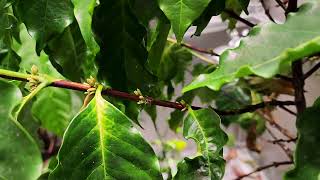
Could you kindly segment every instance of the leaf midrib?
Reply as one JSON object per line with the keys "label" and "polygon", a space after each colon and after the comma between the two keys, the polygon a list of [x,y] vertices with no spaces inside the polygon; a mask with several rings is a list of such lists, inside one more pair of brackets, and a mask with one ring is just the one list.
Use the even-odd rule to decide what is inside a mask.
{"label": "leaf midrib", "polygon": [[104,109],[102,108],[103,104],[99,98],[97,93],[96,95],[96,102],[95,106],[97,117],[97,122],[99,129],[99,133],[100,141],[101,151],[102,163],[104,171],[104,175],[105,179],[107,178],[106,169],[106,164],[105,166],[106,161],[104,151],[105,144],[104,140],[103,117],[103,113]]}
{"label": "leaf midrib", "polygon": [[193,108],[189,108],[189,110],[191,115],[194,119],[194,120],[197,124],[201,132],[201,133],[203,136],[205,143],[205,150],[206,154],[205,154],[207,158],[209,169],[209,177],[211,177],[211,165],[209,157],[209,152],[207,144],[208,146],[208,140],[206,138],[205,133],[196,116],[194,113],[195,112],[191,109]]}

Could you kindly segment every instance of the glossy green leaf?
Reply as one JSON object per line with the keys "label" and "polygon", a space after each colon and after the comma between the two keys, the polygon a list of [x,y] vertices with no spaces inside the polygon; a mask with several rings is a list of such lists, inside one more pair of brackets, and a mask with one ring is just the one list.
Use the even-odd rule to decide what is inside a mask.
{"label": "glossy green leaf", "polygon": [[77,100],[80,98],[78,96],[68,90],[48,87],[38,94],[35,102],[32,107],[32,112],[34,117],[38,119],[41,123],[42,127],[45,127],[49,131],[54,133],[62,137],[63,134],[68,125],[70,120],[72,119],[75,114],[73,111],[74,108],[79,110],[82,102]]}
{"label": "glossy green leaf", "polygon": [[130,119],[108,102],[104,100],[101,94],[102,87],[100,86],[94,98],[84,110],[73,119],[64,136],[63,143],[58,155],[58,165],[52,173],[49,179],[75,179],[79,180],[84,179],[162,179],[159,169],[158,161],[152,149],[146,142],[138,131],[132,125]]}
{"label": "glossy green leaf", "polygon": [[178,41],[179,42],[181,42],[185,33],[192,23],[195,20],[199,17],[208,5],[210,2],[210,0],[158,0],[158,1],[160,8],[164,13],[170,21],[172,26],[173,31],[175,34]]}
{"label": "glossy green leaf", "polygon": [[317,25],[320,21],[320,5],[315,1],[314,2],[303,5],[296,14],[290,14],[287,20],[284,24],[280,24],[268,23],[255,28],[251,31],[249,37],[244,38],[239,47],[234,49],[228,50],[223,53],[220,59],[220,67],[212,73],[208,74],[203,74],[199,76],[189,85],[183,89],[183,93],[193,89],[205,86],[218,91],[222,85],[232,81],[237,78],[252,74],[253,74],[267,78],[271,77],[278,73],[288,70],[292,62],[301,58],[320,52],[320,31]]}
{"label": "glossy green leaf", "polygon": [[37,49],[36,47],[37,54],[40,54],[41,50],[45,47],[48,41],[54,36],[63,32],[63,30],[73,22],[74,18],[73,13],[73,9],[72,4],[70,0],[24,0],[17,3],[17,8],[19,16],[26,26],[30,35],[36,39],[37,45]]}
{"label": "glossy green leaf", "polygon": [[91,55],[88,54],[88,48],[85,42],[82,37],[80,30],[77,24],[73,23],[68,27],[65,30],[62,35],[57,37],[50,41],[45,51],[49,56],[50,60],[57,70],[65,77],[73,81],[77,81],[78,82],[91,76],[95,76],[97,72],[96,64],[95,63],[93,54]]}
{"label": "glossy green leaf", "polygon": [[97,60],[99,67],[98,78],[100,82],[108,83],[113,88],[126,91],[130,90],[132,91],[138,88],[142,90],[142,92],[149,91],[152,85],[156,80],[154,76],[145,69],[144,65],[147,59],[147,52],[144,46],[144,38],[146,35],[146,28],[140,24],[138,20],[134,15],[131,5],[128,0],[111,0],[107,1],[101,1],[99,6],[94,10],[94,19],[93,24],[94,30],[97,35],[98,40],[101,50],[96,60]]}
{"label": "glossy green leaf", "polygon": [[[303,179],[314,180],[319,180],[320,176],[320,153],[319,149],[320,141],[320,136],[319,132],[320,126],[319,120],[320,108],[320,104],[316,102],[312,107],[308,108],[298,117],[297,122],[298,136],[298,140],[296,146],[295,154],[294,159],[295,165],[294,169],[287,172],[284,178],[286,180],[299,180]],[[319,103],[320,98],[318,98]]]}
{"label": "glossy green leaf", "polygon": [[88,46],[87,57],[89,60],[93,61],[95,56],[99,51],[100,49],[94,38],[94,35],[91,27],[92,25],[92,21],[93,11],[96,5],[96,0],[72,0],[72,2],[74,6],[74,13],[77,21],[80,27],[81,32],[84,40],[85,41],[87,46]]}
{"label": "glossy green leaf", "polygon": [[0,80],[0,103],[0,129],[1,127],[0,136],[0,160],[0,175],[1,179],[18,179],[33,180],[37,178],[41,173],[42,162],[41,155],[40,151],[37,144],[30,134],[23,128],[19,122],[12,117],[11,113],[14,107],[18,104],[22,97],[20,90],[15,86],[7,82]]}
{"label": "glossy green leaf", "polygon": [[0,67],[4,69],[15,70],[15,71],[19,69],[19,66],[20,58],[15,52],[12,48],[12,45],[13,37],[18,30],[18,24],[17,19],[13,16],[10,4],[11,3],[6,0],[2,0],[0,3]]}
{"label": "glossy green leaf", "polygon": [[[212,179],[222,179],[224,172],[224,165],[225,163],[222,156],[222,148],[227,142],[228,137],[220,127],[220,119],[218,115],[214,111],[210,109],[193,110],[189,107],[189,114],[184,121],[183,134],[185,138],[195,140],[198,146],[198,154],[202,156],[204,160],[203,160],[201,168],[194,168],[193,171],[199,171],[193,174],[200,173],[211,178]],[[184,177],[183,173],[191,173],[189,168],[180,168],[176,176],[178,180],[178,177]],[[189,166],[182,162],[182,166]],[[202,169],[201,173],[199,169]],[[184,171],[187,169],[189,171]]]}
{"label": "glossy green leaf", "polygon": [[[174,177],[173,179],[176,180],[187,180],[204,179],[208,179],[209,175],[207,170],[202,167],[204,167],[208,166],[207,165],[206,159],[202,156],[198,156],[192,159],[186,157],[183,161],[179,162],[177,166],[178,172]],[[215,167],[211,170],[219,175],[222,172],[224,172],[225,162],[222,158],[219,157],[218,159],[211,162]],[[223,174],[222,175],[209,177],[209,178],[213,180],[217,180],[222,178]]]}

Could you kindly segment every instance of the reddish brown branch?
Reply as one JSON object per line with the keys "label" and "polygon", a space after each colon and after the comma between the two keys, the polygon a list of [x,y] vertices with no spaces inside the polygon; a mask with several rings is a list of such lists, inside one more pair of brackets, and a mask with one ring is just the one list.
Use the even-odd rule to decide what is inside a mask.
{"label": "reddish brown branch", "polygon": [[[291,101],[279,101],[274,100],[267,102],[263,102],[255,105],[251,105],[247,106],[242,109],[237,109],[225,111],[212,108],[220,115],[233,115],[240,114],[248,112],[252,112],[258,109],[263,108],[267,106],[280,106],[295,105],[295,103]],[[65,80],[57,80],[53,82],[50,86],[68,89],[76,90],[85,92],[92,87],[89,85],[79,83]],[[183,104],[178,102],[173,102],[161,100],[158,100],[151,97],[145,97],[149,105],[156,105],[180,110],[184,110],[187,106]],[[119,91],[117,90],[111,89],[107,89],[102,92],[102,93],[106,95],[137,102],[141,100],[137,95]],[[27,81],[27,79],[13,77],[9,77],[2,75],[0,75],[0,77],[10,79],[22,81]],[[191,106],[193,110],[201,109],[201,107],[193,106]]]}
{"label": "reddish brown branch", "polygon": [[249,176],[253,174],[269,168],[274,167],[278,167],[284,165],[288,165],[293,164],[293,161],[285,161],[281,162],[274,162],[270,164],[263,166],[259,167],[253,171],[247,174],[239,176],[239,177],[234,180],[241,180],[241,179]]}

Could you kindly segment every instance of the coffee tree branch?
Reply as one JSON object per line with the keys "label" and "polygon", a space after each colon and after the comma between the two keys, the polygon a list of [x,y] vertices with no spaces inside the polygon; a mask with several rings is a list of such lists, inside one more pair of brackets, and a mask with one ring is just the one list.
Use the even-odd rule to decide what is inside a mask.
{"label": "coffee tree branch", "polygon": [[[295,102],[291,101],[281,101],[274,100],[265,102],[253,105],[249,105],[241,109],[228,110],[224,111],[210,107],[213,109],[220,115],[235,115],[244,113],[248,112],[252,112],[265,107],[272,106],[284,106],[295,105]],[[68,89],[76,90],[85,92],[92,87],[89,85],[70,81],[64,80],[54,80],[49,86]],[[41,77],[28,74],[20,73],[7,70],[0,69],[0,77],[13,80],[24,81],[28,81],[29,78],[41,79]],[[180,110],[184,110],[187,106],[182,103],[178,102],[173,102],[162,100],[158,100],[151,97],[145,97],[146,101],[150,105],[154,105],[172,108]],[[106,95],[114,97],[128,100],[138,102],[141,100],[139,96],[134,94],[127,93],[112,89],[105,89],[102,93]],[[203,107],[191,106],[195,110],[200,109]]]}

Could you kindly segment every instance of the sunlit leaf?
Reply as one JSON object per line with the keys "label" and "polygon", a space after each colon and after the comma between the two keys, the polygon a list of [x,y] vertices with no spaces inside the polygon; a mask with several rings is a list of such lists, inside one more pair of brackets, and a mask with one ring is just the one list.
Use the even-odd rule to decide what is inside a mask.
{"label": "sunlit leaf", "polygon": [[241,77],[248,75],[253,74],[267,78],[273,77],[275,74],[287,71],[290,67],[292,62],[306,56],[309,56],[314,54],[320,52],[320,32],[317,25],[320,21],[320,8],[319,3],[314,2],[312,3],[308,3],[301,7],[300,8],[298,13],[289,15],[287,21],[283,24],[268,23],[259,27],[254,28],[248,37],[244,38],[239,47],[235,49],[228,50],[222,54],[220,61],[220,67],[212,73],[208,74],[203,74],[198,77],[189,85],[183,89],[183,92],[189,91],[193,89],[205,86],[218,91],[222,85],[235,79]]}
{"label": "sunlit leaf", "polygon": [[[182,179],[186,176],[183,174],[190,174],[195,177],[196,173],[202,176],[207,176],[212,179],[222,179],[224,172],[224,165],[225,163],[222,156],[222,148],[227,142],[228,137],[220,127],[220,118],[213,110],[209,109],[193,110],[189,107],[189,114],[184,121],[183,134],[185,138],[195,140],[198,146],[198,155],[201,156],[191,160],[186,159],[180,163],[180,168],[176,176],[176,179]],[[196,164],[191,165],[191,162]]]}
{"label": "sunlit leaf", "polygon": [[132,125],[130,119],[108,102],[104,100],[101,94],[102,87],[100,86],[94,98],[84,110],[73,119],[64,136],[63,143],[58,155],[58,165],[50,176],[50,179],[162,179],[159,169],[158,161],[152,149],[146,142],[138,131]]}
{"label": "sunlit leaf", "polygon": [[185,33],[187,30],[191,25],[193,21],[199,17],[208,5],[210,1],[211,0],[158,0],[159,6],[160,8],[171,22],[173,31],[175,34],[178,41],[181,42]]}
{"label": "sunlit leaf", "polygon": [[74,12],[75,16],[80,28],[83,38],[86,43],[88,47],[87,56],[87,58],[93,61],[95,56],[99,51],[99,46],[96,42],[94,38],[94,35],[91,27],[92,23],[92,21],[93,11],[96,5],[97,0],[71,0],[74,6]]}
{"label": "sunlit leaf", "polygon": [[37,54],[40,54],[41,50],[45,47],[48,41],[54,36],[63,32],[63,30],[73,22],[74,18],[73,13],[73,9],[72,4],[70,0],[24,0],[17,3],[17,8],[19,16],[22,20],[26,26],[30,35],[36,39],[37,45],[37,49],[36,47]]}

